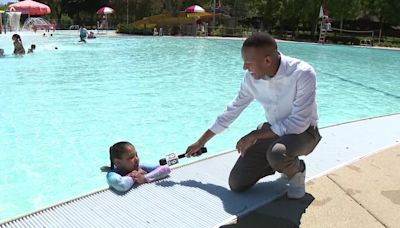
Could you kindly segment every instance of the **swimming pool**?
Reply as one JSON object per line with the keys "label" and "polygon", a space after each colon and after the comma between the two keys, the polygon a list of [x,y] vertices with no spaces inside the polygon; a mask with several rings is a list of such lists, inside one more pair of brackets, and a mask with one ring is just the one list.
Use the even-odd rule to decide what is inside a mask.
{"label": "swimming pool", "polygon": [[[79,38],[77,34],[55,32],[54,37],[21,33],[26,50],[31,43],[36,43],[37,49],[34,54],[21,57],[9,56],[12,51],[11,34],[0,35],[0,46],[9,55],[0,59],[0,126],[0,162],[1,168],[0,191],[0,220],[46,206],[68,198],[98,189],[106,186],[104,175],[99,172],[99,166],[108,165],[108,147],[119,140],[129,140],[136,146],[142,161],[156,161],[170,151],[183,152],[213,121],[235,95],[243,76],[240,48],[243,41],[166,37],[102,36],[85,44],[78,43]],[[279,46],[283,53],[306,60],[314,66],[318,74],[318,103],[321,126],[372,116],[400,112],[400,92],[398,88],[400,81],[400,52],[353,47],[281,42]],[[243,134],[254,129],[264,118],[263,109],[254,102],[226,132],[214,139],[207,145],[210,153],[232,149]]]}

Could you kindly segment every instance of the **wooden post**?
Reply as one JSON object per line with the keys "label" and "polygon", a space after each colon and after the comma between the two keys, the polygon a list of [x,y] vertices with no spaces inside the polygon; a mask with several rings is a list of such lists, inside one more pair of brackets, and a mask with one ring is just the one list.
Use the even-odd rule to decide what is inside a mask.
{"label": "wooden post", "polygon": [[213,0],[213,30],[215,30],[215,22],[216,18],[215,20],[216,6],[216,0]]}
{"label": "wooden post", "polygon": [[381,27],[379,31],[378,45],[379,47],[380,45],[381,39],[382,29]]}

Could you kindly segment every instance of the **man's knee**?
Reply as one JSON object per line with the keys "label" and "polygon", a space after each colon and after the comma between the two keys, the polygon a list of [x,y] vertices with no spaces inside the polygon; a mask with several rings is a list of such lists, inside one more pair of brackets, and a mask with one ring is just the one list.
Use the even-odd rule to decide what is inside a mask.
{"label": "man's knee", "polygon": [[229,184],[231,191],[238,192],[242,192],[247,190],[252,187],[255,183],[254,181],[249,181],[248,178],[244,177],[245,176],[238,174],[234,174],[232,171],[229,177]]}
{"label": "man's knee", "polygon": [[284,163],[286,155],[286,147],[284,144],[278,143],[274,143],[269,149],[267,152],[267,159],[270,165],[274,170],[278,171],[282,170]]}

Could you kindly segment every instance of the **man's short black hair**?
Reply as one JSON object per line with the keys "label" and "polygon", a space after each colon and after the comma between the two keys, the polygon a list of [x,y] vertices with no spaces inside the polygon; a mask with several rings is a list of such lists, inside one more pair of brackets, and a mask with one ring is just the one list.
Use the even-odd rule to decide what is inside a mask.
{"label": "man's short black hair", "polygon": [[276,50],[277,49],[277,45],[275,40],[270,34],[261,32],[258,32],[253,34],[245,40],[243,44],[242,49],[246,47],[253,47],[257,48],[266,47],[270,47]]}

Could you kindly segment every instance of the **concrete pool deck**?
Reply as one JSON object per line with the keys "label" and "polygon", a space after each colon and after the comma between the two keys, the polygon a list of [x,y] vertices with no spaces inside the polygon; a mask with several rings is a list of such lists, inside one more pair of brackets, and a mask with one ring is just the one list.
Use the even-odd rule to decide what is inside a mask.
{"label": "concrete pool deck", "polygon": [[235,151],[230,151],[175,168],[170,177],[152,184],[137,186],[125,194],[117,194],[107,189],[102,190],[58,204],[2,223],[0,227],[126,227],[134,226],[139,227],[217,227],[237,221],[237,224],[225,225],[239,227],[249,220],[253,224],[241,227],[264,227],[268,224],[276,224],[276,227],[297,227],[300,223],[306,227],[348,227],[364,224],[391,227],[399,222],[395,214],[399,209],[398,199],[399,189],[399,146],[376,153],[400,143],[400,130],[399,126],[400,114],[394,114],[380,117],[361,120],[327,127],[321,129],[322,140],[315,151],[305,158],[307,165],[307,196],[300,200],[290,200],[285,199],[286,183],[276,175],[263,178],[255,187],[244,193],[234,193],[229,190],[227,181],[230,170],[238,156]]}
{"label": "concrete pool deck", "polygon": [[400,144],[396,145],[343,167],[323,176],[307,182],[307,194],[302,200],[292,200],[282,197],[270,203],[264,205],[247,215],[238,218],[234,225],[227,225],[223,228],[236,227],[312,227],[333,227],[337,228],[358,227],[397,227],[400,222],[400,218],[398,214],[400,210]]}

